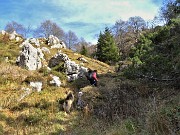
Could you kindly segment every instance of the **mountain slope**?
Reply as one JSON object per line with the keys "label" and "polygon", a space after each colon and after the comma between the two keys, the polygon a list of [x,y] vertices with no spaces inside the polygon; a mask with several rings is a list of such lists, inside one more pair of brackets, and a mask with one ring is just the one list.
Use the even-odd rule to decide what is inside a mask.
{"label": "mountain slope", "polygon": [[[43,68],[34,71],[30,71],[17,66],[15,61],[20,54],[21,49],[20,45],[26,40],[22,39],[18,41],[15,39],[10,40],[8,34],[0,34],[0,72],[0,95],[0,134],[54,134],[59,132],[60,130],[65,131],[71,124],[76,118],[79,114],[75,109],[70,116],[66,116],[62,110],[62,105],[61,103],[65,97],[65,91],[73,91],[76,97],[77,92],[77,88],[73,87],[70,83],[68,83],[64,73],[59,73],[53,70],[49,72]],[[72,51],[64,48],[58,49],[51,49],[44,39],[38,39],[42,42],[41,47],[45,47],[49,49],[51,53],[44,53],[45,63],[47,63],[59,50],[63,53],[68,55],[69,59],[76,62],[78,64],[82,63],[82,61],[76,60],[80,57],[85,58],[88,62],[83,64],[83,66],[89,68],[98,70],[98,74],[103,74],[113,70],[109,65],[108,65],[99,61],[83,56]],[[40,79],[43,83],[43,88],[41,92],[32,91],[30,92],[24,88],[29,88],[29,84],[26,82],[33,81],[39,81]],[[59,75],[62,82],[62,87],[57,87],[49,85],[50,74]],[[84,76],[81,80],[82,80],[86,86],[90,84],[89,83]],[[33,44],[34,48],[36,46]]]}

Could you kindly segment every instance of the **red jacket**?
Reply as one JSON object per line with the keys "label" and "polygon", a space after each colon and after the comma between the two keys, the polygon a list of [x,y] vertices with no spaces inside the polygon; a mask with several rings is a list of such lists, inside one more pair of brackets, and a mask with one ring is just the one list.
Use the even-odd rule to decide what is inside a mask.
{"label": "red jacket", "polygon": [[92,78],[96,80],[97,81],[98,81],[97,77],[97,73],[95,72],[92,73]]}

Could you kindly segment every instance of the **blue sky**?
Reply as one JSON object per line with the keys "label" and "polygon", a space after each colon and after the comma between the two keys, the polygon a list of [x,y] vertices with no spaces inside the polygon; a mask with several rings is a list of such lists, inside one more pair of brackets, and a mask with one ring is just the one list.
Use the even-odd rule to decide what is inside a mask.
{"label": "blue sky", "polygon": [[70,30],[76,33],[79,38],[82,37],[89,42],[96,43],[97,39],[96,35],[101,31],[103,31],[106,26],[110,27],[110,26],[114,25],[116,21],[120,19],[127,20],[129,17],[138,16],[142,17],[145,20],[153,20],[154,16],[158,14],[158,11],[162,4],[162,0],[0,0],[0,30],[4,29],[4,28],[8,22],[15,21],[26,26],[30,25],[34,28],[40,25],[40,23],[46,20],[50,20],[56,23],[66,32]]}

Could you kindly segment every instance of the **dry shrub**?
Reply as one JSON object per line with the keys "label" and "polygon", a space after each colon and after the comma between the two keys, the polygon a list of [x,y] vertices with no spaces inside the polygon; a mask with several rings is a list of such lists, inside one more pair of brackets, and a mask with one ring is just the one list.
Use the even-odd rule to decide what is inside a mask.
{"label": "dry shrub", "polygon": [[148,128],[146,129],[150,131],[149,132],[152,134],[163,135],[168,135],[172,134],[172,132],[170,126],[169,126],[170,124],[166,118],[167,117],[165,117],[159,113],[158,112],[154,112],[156,113],[150,114],[152,115],[148,117],[147,122]]}
{"label": "dry shrub", "polygon": [[96,115],[101,118],[114,121],[115,120],[120,119],[124,119],[130,117],[134,117],[138,116],[140,110],[139,109],[140,105],[139,104],[139,95],[136,91],[136,87],[133,86],[129,84],[123,83],[118,84],[114,84],[110,83],[112,85],[106,85],[108,86],[104,87],[101,89],[103,102],[99,103],[95,108],[95,110],[94,110]]}
{"label": "dry shrub", "polygon": [[1,42],[6,43],[8,43],[10,41],[9,38],[9,34],[6,34],[2,36]]}
{"label": "dry shrub", "polygon": [[3,78],[5,80],[13,81],[22,82],[27,76],[29,74],[28,71],[24,70],[19,67],[12,65],[11,65],[7,63],[0,63],[0,68],[1,66],[0,70],[0,74],[1,78]]}

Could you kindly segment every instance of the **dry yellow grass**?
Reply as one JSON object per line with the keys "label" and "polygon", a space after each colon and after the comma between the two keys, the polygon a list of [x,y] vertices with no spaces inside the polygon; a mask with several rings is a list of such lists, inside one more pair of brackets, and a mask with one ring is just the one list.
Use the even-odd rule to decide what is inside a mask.
{"label": "dry yellow grass", "polygon": [[[24,81],[28,78],[26,77],[34,78],[38,76],[38,78],[43,78],[46,84],[49,76],[37,71],[30,71],[21,68],[15,65],[15,62],[20,50],[19,46],[22,42],[11,41],[6,39],[7,41],[0,34],[0,52],[1,56],[0,69],[0,96],[0,133],[5,134],[58,134],[62,132],[64,133],[72,131],[71,128],[78,123],[81,118],[81,112],[73,110],[70,115],[65,116],[60,103],[62,102],[65,97],[65,91],[74,91],[75,96],[76,94],[75,88],[69,86],[65,80],[64,82],[64,86],[59,88],[57,87],[47,85],[43,86],[43,90],[39,93],[32,91],[29,95],[25,96],[22,100],[19,100],[21,96],[26,92],[21,89],[28,86]],[[77,54],[77,55],[72,51],[68,49],[52,49],[45,43],[40,46],[50,48],[51,54],[45,53],[45,59],[44,63],[47,64],[50,59],[60,50],[64,53],[67,54],[70,59],[80,65],[81,61],[76,60],[83,55]],[[84,63],[84,67],[95,69],[100,73],[105,73],[112,69],[111,67],[101,62],[91,59],[87,57],[83,56],[84,58],[88,60],[88,63]],[[90,94],[89,99],[90,101],[91,96],[96,95],[97,89],[88,86],[84,90],[86,95]],[[9,61],[4,63],[5,57],[9,57]]]}
{"label": "dry yellow grass", "polygon": [[[71,134],[86,135],[115,135],[138,134],[158,133],[161,134],[161,130],[165,129],[169,132],[171,127],[167,121],[167,114],[174,117],[178,114],[178,108],[170,106],[170,109],[165,110],[163,116],[160,111],[161,108],[155,112],[155,118],[150,109],[147,115],[143,115],[142,121],[135,121],[138,123],[134,123],[131,118],[123,120],[118,123],[110,123],[105,119],[99,119],[93,112],[94,107],[100,107],[97,105],[104,105],[105,108],[109,104],[107,100],[108,94],[113,94],[112,91],[116,90],[116,92],[126,89],[128,90],[124,92],[133,91],[138,93],[143,97],[147,96],[150,88],[146,85],[136,82],[136,86],[132,80],[128,80],[122,77],[118,77],[117,74],[114,74],[114,68],[102,62],[75,53],[68,49],[52,49],[45,43],[41,46],[49,48],[51,52],[51,54],[45,53],[46,63],[60,50],[69,56],[69,58],[79,64],[82,62],[76,59],[82,56],[89,62],[84,64],[85,67],[98,70],[99,78],[98,87],[89,86],[89,82],[84,78],[77,80],[72,83],[68,83],[64,80],[64,85],[60,88],[48,85],[47,82],[49,78],[49,73],[45,74],[39,71],[29,71],[16,66],[14,63],[19,52],[19,44],[22,42],[8,41],[4,42],[1,34],[0,37],[0,87],[0,134],[13,134],[22,135],[37,134],[50,135],[48,134],[57,135],[61,134],[67,135]],[[84,94],[83,99],[88,106],[82,110],[77,110],[75,107],[69,115],[65,115],[62,109],[62,104],[65,97],[65,91],[73,91],[75,95],[75,103],[77,100],[77,93],[80,89]],[[29,87],[24,81],[27,77],[34,78],[42,78],[46,84],[40,93],[33,91],[21,100],[18,99],[24,94],[22,87]],[[8,63],[2,62],[6,56],[10,56],[10,60]],[[142,124],[148,124],[149,128],[140,129]],[[153,102],[144,101],[150,105],[154,106]],[[170,91],[174,90],[168,88],[162,90]],[[173,105],[179,103],[179,97]],[[145,119],[149,120],[145,123],[140,123]],[[174,97],[170,100],[174,102]],[[116,104],[124,105],[119,102]],[[105,96],[106,100],[102,100]],[[143,130],[147,130],[147,133]]]}

